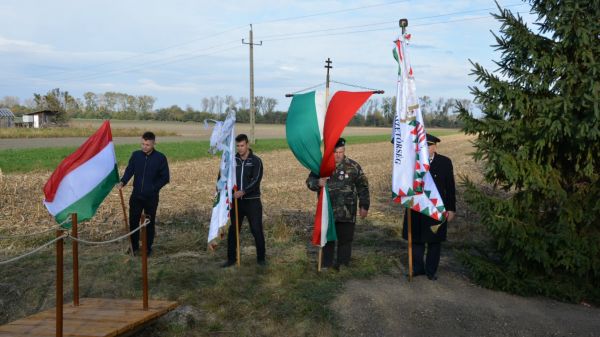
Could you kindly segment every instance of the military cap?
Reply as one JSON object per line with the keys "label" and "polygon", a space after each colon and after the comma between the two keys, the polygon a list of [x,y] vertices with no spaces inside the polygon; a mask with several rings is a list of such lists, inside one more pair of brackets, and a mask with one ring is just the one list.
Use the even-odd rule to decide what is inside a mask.
{"label": "military cap", "polygon": [[433,145],[442,141],[439,138],[428,133],[426,136],[426,138],[428,145]]}
{"label": "military cap", "polygon": [[344,147],[346,143],[346,140],[343,138],[339,138],[339,139],[335,145],[334,149],[335,148]]}

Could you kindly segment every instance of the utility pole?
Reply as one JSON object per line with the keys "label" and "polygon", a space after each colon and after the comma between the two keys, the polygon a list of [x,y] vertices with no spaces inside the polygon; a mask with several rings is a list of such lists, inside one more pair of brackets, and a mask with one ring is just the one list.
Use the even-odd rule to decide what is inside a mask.
{"label": "utility pole", "polygon": [[332,69],[334,67],[330,64],[332,64],[332,62],[329,57],[325,62],[327,64],[323,67],[326,68],[326,83],[325,102],[325,107],[327,107],[329,94],[330,82],[330,69]]}
{"label": "utility pole", "polygon": [[245,42],[243,38],[241,43],[249,45],[250,74],[250,98],[249,96],[250,104],[250,122],[251,126],[250,137],[250,143],[255,145],[255,111],[254,88],[254,82],[253,59],[253,49],[254,45],[260,46],[262,45],[262,41],[256,45],[253,41],[253,33],[252,24],[250,24],[249,38],[249,42]]}

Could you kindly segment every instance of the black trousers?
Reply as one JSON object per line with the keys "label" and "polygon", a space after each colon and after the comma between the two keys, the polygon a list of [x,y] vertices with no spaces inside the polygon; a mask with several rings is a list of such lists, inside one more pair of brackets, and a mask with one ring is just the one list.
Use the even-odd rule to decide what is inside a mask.
{"label": "black trousers", "polygon": [[336,222],[335,224],[337,237],[337,241],[328,241],[326,245],[323,248],[323,256],[322,267],[329,267],[333,266],[334,255],[334,251],[336,243],[337,242],[337,265],[349,265],[351,258],[351,252],[352,244],[355,228],[355,222]]}
{"label": "black trousers", "polygon": [[[136,229],[140,224],[140,220],[142,212],[150,219],[150,223],[147,226],[148,254],[151,252],[155,234],[155,220],[159,199],[158,195],[154,197],[146,199],[143,199],[132,195],[129,201],[129,224],[130,230]],[[130,236],[132,248],[135,252],[139,250],[140,230]]]}
{"label": "black trousers", "polygon": [[[238,218],[240,225],[240,233],[244,218],[248,218],[250,229],[255,241],[257,256],[257,261],[265,261],[265,242],[262,221],[262,204],[260,198],[254,199],[238,199]],[[237,244],[236,239],[236,226],[235,207],[233,207],[230,213],[231,224],[230,224],[228,232],[228,261],[232,262],[236,261]]]}
{"label": "black trousers", "polygon": [[[441,250],[441,242],[433,242],[431,243],[412,243],[413,257],[413,271],[414,275],[418,275],[425,274],[428,276],[434,276],[436,273],[439,265]],[[424,261],[425,249],[427,247],[427,253]]]}

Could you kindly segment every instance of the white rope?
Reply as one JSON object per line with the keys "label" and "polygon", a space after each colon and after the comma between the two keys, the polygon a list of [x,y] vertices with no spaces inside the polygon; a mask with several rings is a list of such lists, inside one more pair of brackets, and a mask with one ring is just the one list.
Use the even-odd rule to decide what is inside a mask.
{"label": "white rope", "polygon": [[140,224],[137,228],[130,232],[122,236],[106,241],[88,241],[84,239],[74,237],[70,235],[68,237],[74,241],[86,244],[97,245],[101,245],[113,243],[121,240],[126,238],[130,236],[141,229],[142,227],[146,227],[150,222],[150,220],[146,219],[143,224]]}
{"label": "white rope", "polygon": [[68,237],[68,233],[67,235],[66,233],[61,236],[54,239],[40,246],[29,252],[24,254],[7,260],[1,261],[0,260],[0,265],[8,264],[12,262],[14,262],[29,256],[36,253],[41,250],[51,245],[60,240],[64,239]]}

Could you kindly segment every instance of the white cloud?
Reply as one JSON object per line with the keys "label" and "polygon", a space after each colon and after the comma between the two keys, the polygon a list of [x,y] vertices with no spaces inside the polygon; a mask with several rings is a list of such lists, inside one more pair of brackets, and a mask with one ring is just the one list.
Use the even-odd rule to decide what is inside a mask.
{"label": "white cloud", "polygon": [[197,85],[183,83],[179,84],[172,85],[168,85],[160,84],[153,80],[149,79],[141,79],[137,81],[139,82],[141,88],[154,92],[171,92],[190,93],[194,93],[198,91]]}

